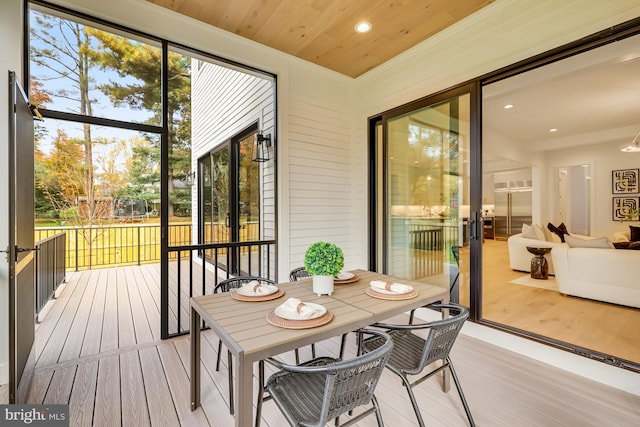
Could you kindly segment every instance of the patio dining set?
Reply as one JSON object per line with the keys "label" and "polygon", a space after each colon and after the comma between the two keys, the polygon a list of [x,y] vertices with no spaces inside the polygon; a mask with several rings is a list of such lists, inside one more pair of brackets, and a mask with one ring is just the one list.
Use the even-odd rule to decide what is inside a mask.
{"label": "patio dining set", "polygon": [[[290,426],[323,426],[332,421],[337,425],[349,426],[374,413],[379,426],[383,426],[382,412],[374,393],[383,371],[387,369],[401,378],[420,426],[425,424],[412,388],[439,372],[444,372],[444,389],[448,392],[449,374],[453,379],[470,426],[475,424],[449,354],[469,313],[467,307],[449,303],[449,290],[425,283],[405,280],[365,270],[350,271],[348,283],[337,284],[332,295],[317,295],[312,288],[312,282],[301,268],[291,273],[292,282],[280,284],[260,277],[235,277],[219,283],[212,294],[190,298],[191,354],[191,409],[196,410],[200,405],[200,358],[201,332],[205,324],[219,339],[217,368],[219,368],[223,345],[227,348],[229,373],[229,406],[237,427],[253,425],[253,381],[254,363],[258,363],[258,391],[256,401],[255,426],[260,426],[263,403],[272,399]],[[413,314],[407,324],[390,324],[387,319],[423,307],[441,312],[441,320],[422,323],[414,321]],[[316,357],[316,342],[342,335],[339,357]],[[342,359],[348,334],[356,335],[357,351],[354,357]],[[313,359],[300,363],[297,349],[311,345]],[[296,351],[296,364],[286,364],[274,357],[289,351]],[[265,381],[265,364],[272,366],[276,371]],[[345,424],[340,424],[340,416],[345,416]]]}

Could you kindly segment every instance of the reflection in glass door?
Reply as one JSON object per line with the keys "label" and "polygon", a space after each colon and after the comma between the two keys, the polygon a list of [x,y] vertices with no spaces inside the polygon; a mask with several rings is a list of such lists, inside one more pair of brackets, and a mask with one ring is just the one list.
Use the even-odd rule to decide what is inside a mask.
{"label": "reflection in glass door", "polygon": [[[200,161],[201,184],[200,191],[200,229],[201,243],[230,243],[229,227],[230,223],[229,210],[229,145],[226,144]],[[205,251],[207,259],[217,264],[227,265],[226,256],[221,259],[216,259],[214,250],[210,249]],[[219,253],[219,255],[226,255],[226,253]]]}
{"label": "reflection in glass door", "polygon": [[[469,305],[469,285],[467,224],[469,217],[469,172],[470,98],[468,94],[390,117],[386,121],[385,179],[385,271],[394,276],[427,282],[453,289],[451,299]],[[458,288],[462,291],[458,300]]]}
{"label": "reflection in glass door", "polygon": [[[254,127],[233,138],[229,142],[200,159],[199,165],[201,177],[199,217],[201,243],[226,243],[259,241],[261,228],[260,215],[261,194],[260,165],[252,160],[253,141],[257,131]],[[219,249],[205,249],[206,259],[232,274],[251,274],[256,272],[247,270],[259,267],[258,259],[249,261],[250,252],[244,246],[233,250]],[[245,271],[240,271],[240,264]]]}
{"label": "reflection in glass door", "polygon": [[259,163],[252,161],[252,151],[255,132],[239,141],[238,145],[239,155],[238,185],[237,222],[237,229],[239,233],[237,240],[241,242],[256,241],[260,239],[260,168]]}

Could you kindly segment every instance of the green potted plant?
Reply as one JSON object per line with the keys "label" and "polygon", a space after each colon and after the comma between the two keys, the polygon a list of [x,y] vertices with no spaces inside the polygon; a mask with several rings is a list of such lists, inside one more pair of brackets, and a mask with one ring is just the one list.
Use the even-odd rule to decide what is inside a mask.
{"label": "green potted plant", "polygon": [[341,271],[344,266],[344,255],[341,249],[335,244],[320,241],[314,243],[307,249],[304,260],[305,268],[313,280],[313,291],[319,295],[326,294],[331,295],[334,287],[334,277]]}

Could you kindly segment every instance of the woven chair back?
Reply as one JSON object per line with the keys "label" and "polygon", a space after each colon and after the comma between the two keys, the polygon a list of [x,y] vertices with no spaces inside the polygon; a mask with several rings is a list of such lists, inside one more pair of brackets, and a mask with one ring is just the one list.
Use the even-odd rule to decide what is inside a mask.
{"label": "woven chair back", "polygon": [[293,269],[290,273],[290,281],[292,282],[306,278],[310,277],[308,273],[305,268],[306,267],[300,267]]}
{"label": "woven chair back", "polygon": [[218,283],[213,290],[213,293],[229,292],[230,290],[237,289],[243,286],[243,285],[252,281],[257,281],[257,283],[274,285],[276,283],[274,281],[269,279],[255,276],[239,276],[227,279],[226,279]]}
{"label": "woven chair back", "polygon": [[469,316],[469,312],[466,307],[458,306],[443,305],[443,308],[448,308],[451,313],[449,318],[438,321],[431,322],[428,335],[426,339],[424,352],[422,361],[419,368],[421,369],[437,360],[443,360],[447,358],[464,323]]}

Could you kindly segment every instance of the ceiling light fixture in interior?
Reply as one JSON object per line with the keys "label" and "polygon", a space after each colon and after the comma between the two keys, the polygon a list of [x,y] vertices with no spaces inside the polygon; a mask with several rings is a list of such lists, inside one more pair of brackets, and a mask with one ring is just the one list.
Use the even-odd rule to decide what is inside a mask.
{"label": "ceiling light fixture in interior", "polygon": [[630,144],[626,144],[620,147],[621,152],[640,152],[640,132],[639,132]]}
{"label": "ceiling light fixture in interior", "polygon": [[512,104],[507,104],[502,108],[506,109],[510,109],[514,107],[514,105]]}
{"label": "ceiling light fixture in interior", "polygon": [[549,129],[549,132],[556,132],[559,130],[556,128],[553,128]]}
{"label": "ceiling light fixture in interior", "polygon": [[372,24],[368,22],[364,21],[359,23],[354,27],[356,32],[359,33],[364,33],[369,32],[372,28]]}

